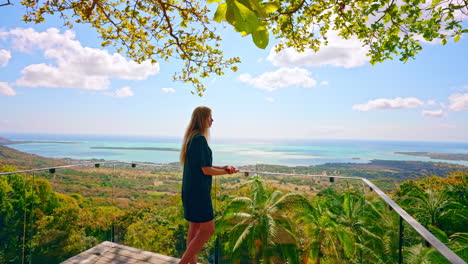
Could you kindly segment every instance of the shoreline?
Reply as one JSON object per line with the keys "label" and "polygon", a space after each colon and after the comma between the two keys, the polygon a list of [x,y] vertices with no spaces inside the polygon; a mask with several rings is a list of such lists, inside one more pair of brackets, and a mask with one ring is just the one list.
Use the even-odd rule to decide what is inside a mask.
{"label": "shoreline", "polygon": [[90,147],[90,149],[98,149],[117,150],[142,150],[161,151],[175,151],[177,152],[181,150],[176,148],[171,148],[153,147]]}
{"label": "shoreline", "polygon": [[411,156],[422,157],[427,157],[431,159],[438,160],[445,160],[464,161],[468,161],[468,154],[454,153],[448,153],[428,152],[394,152],[395,154],[399,154]]}
{"label": "shoreline", "polygon": [[80,144],[84,142],[65,141],[11,141],[7,143],[1,143],[0,141],[0,145],[8,146],[9,145],[29,144],[37,143],[52,144]]}

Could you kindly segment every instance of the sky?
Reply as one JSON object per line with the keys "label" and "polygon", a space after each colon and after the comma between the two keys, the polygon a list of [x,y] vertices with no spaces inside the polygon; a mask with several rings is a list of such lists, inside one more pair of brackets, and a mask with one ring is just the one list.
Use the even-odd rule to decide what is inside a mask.
{"label": "sky", "polygon": [[203,97],[191,94],[191,85],[173,81],[172,75],[180,69],[181,62],[174,60],[153,65],[147,62],[138,64],[117,53],[113,47],[100,47],[101,41],[94,30],[85,25],[79,25],[70,30],[56,17],[46,17],[46,23],[35,24],[20,22],[24,9],[18,4],[14,6],[3,6],[0,11],[0,133],[24,133],[132,135],[181,138],[194,108],[203,105],[212,108],[214,121],[211,133],[212,138],[230,139],[348,139],[371,140],[452,141],[468,142],[468,37],[464,35],[458,43],[450,41],[444,46],[436,42],[423,44],[423,49],[414,60],[404,63],[398,60],[385,61],[372,67],[366,54],[366,48],[357,40],[343,40],[332,33],[329,37],[331,43],[316,53],[308,50],[299,54],[288,49],[278,54],[273,51],[274,41],[264,50],[257,48],[249,37],[242,37],[229,26],[219,29],[225,56],[239,56],[242,62],[237,72],[228,72],[223,76],[211,77],[204,81],[207,89]]}

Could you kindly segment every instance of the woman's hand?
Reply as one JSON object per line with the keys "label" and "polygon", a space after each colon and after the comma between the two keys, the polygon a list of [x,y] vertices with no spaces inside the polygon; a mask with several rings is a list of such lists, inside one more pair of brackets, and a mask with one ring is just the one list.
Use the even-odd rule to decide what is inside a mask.
{"label": "woman's hand", "polygon": [[236,173],[240,171],[239,169],[234,166],[225,166],[222,168],[230,174]]}

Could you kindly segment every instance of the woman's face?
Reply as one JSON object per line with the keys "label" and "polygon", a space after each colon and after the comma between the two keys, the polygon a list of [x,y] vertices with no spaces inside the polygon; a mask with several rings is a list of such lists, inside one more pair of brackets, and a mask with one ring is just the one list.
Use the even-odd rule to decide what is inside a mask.
{"label": "woman's face", "polygon": [[210,114],[207,120],[208,124],[208,127],[211,127],[214,120],[213,119],[211,114]]}

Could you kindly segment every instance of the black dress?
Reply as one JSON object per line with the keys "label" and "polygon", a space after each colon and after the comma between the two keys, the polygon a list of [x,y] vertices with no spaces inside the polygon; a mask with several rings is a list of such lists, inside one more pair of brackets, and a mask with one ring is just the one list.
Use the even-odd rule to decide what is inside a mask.
{"label": "black dress", "polygon": [[187,144],[186,158],[184,164],[182,191],[182,199],[184,210],[184,215],[185,219],[191,222],[200,223],[207,222],[214,219],[213,209],[210,192],[211,192],[212,176],[204,175],[201,167],[212,167],[212,152],[204,136],[200,134],[196,134]]}

